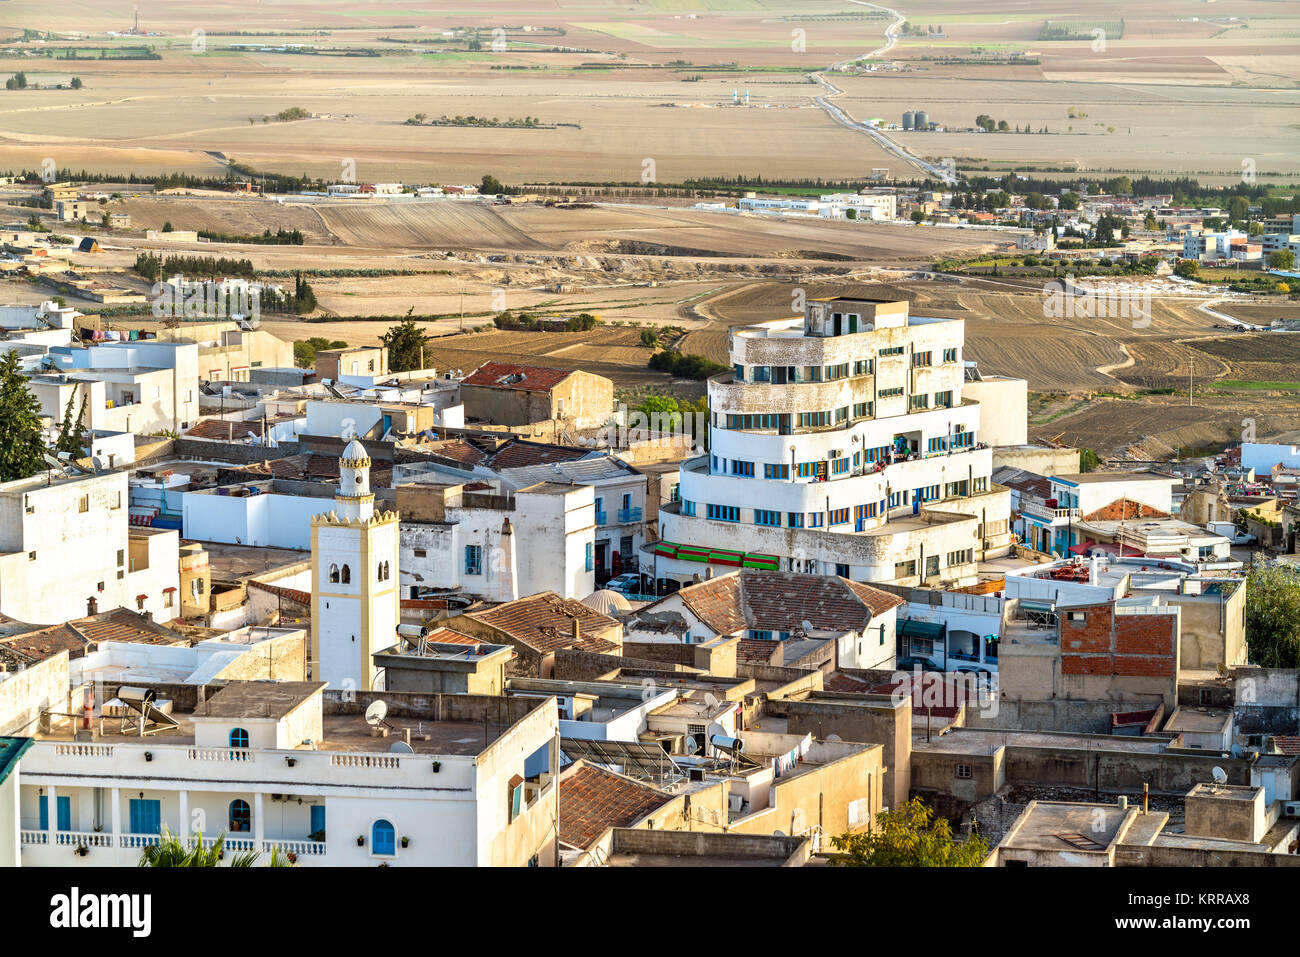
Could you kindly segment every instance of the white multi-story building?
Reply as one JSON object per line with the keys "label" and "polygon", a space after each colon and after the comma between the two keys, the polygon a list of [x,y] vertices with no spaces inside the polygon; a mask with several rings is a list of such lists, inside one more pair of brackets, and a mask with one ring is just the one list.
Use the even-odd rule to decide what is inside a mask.
{"label": "white multi-story building", "polygon": [[126,472],[66,476],[51,473],[0,484],[0,613],[26,622],[53,623],[122,607],[151,614],[161,622],[180,617],[178,532],[130,526]]}
{"label": "white multi-story building", "polygon": [[992,451],[979,440],[980,405],[964,396],[963,321],[909,316],[907,302],[835,297],[808,301],[803,319],[777,320],[730,330],[729,345],[733,370],[709,380],[710,454],[682,464],[679,501],[659,510],[661,541],[652,549],[657,577],[689,582],[704,563],[833,574],[861,582],[975,582],[977,561],[1009,551],[1009,491],[990,482]]}

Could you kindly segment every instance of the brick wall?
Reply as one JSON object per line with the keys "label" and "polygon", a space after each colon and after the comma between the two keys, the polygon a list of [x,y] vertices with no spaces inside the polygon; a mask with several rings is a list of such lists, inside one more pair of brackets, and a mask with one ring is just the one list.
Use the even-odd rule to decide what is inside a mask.
{"label": "brick wall", "polygon": [[[1178,635],[1178,616],[1167,614],[1133,615],[1116,615],[1109,604],[1067,610],[1060,624],[1063,675],[1105,675],[1143,677],[1174,677],[1177,669]],[[1072,620],[1072,616],[1083,615],[1083,621]]]}

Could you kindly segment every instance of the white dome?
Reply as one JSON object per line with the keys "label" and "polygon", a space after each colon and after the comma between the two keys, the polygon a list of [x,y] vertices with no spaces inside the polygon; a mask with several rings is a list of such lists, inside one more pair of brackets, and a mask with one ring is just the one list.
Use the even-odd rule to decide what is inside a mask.
{"label": "white dome", "polygon": [[367,452],[358,440],[353,438],[345,448],[342,454],[341,458],[355,461],[368,458]]}
{"label": "white dome", "polygon": [[615,617],[616,613],[629,611],[631,607],[629,600],[623,594],[607,589],[601,589],[582,599],[582,603],[595,610],[610,617]]}

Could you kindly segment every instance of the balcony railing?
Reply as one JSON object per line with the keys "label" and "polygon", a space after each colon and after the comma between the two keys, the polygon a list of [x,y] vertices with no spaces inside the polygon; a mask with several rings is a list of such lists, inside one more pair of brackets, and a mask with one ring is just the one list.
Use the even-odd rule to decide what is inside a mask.
{"label": "balcony railing", "polygon": [[595,518],[597,526],[604,526],[609,524],[608,519],[608,513],[602,510],[597,510],[595,513]]}
{"label": "balcony railing", "polygon": [[1029,501],[1021,501],[1021,512],[1052,520],[1061,519],[1078,519],[1082,515],[1078,508],[1055,508]]}
{"label": "balcony railing", "polygon": [[623,524],[632,523],[638,523],[642,521],[643,510],[642,507],[620,508],[617,513],[619,523]]}

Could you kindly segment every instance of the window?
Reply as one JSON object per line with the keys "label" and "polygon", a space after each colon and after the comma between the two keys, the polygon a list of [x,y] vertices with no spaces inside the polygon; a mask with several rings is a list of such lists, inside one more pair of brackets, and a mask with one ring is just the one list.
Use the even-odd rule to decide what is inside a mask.
{"label": "window", "polygon": [[146,596],[142,595],[137,596],[137,610],[143,610],[145,606]]}
{"label": "window", "polygon": [[988,477],[980,477],[973,479],[971,487],[972,494],[977,493],[988,492]]}
{"label": "window", "polygon": [[929,396],[925,394],[914,394],[910,400],[909,406],[911,410],[925,409],[929,407]]}
{"label": "window", "polygon": [[804,527],[804,515],[800,512],[789,512],[787,515],[787,525],[791,528],[800,528]]}
{"label": "window", "polygon": [[972,778],[972,766],[965,764],[957,764],[955,767],[955,777],[961,779],[968,779]]}
{"label": "window", "polygon": [[25,513],[29,514],[33,514],[35,512],[35,508],[34,504],[30,499],[30,497],[25,497]]}
{"label": "window", "polygon": [[426,549],[414,549],[414,556],[421,558],[426,557]]}
{"label": "window", "polygon": [[234,799],[229,806],[229,832],[251,832],[251,810],[248,802],[242,799]]}
{"label": "window", "polygon": [[848,578],[850,573],[850,567],[848,564],[836,563],[835,568],[835,575],[844,578]]}
{"label": "window", "polygon": [[926,351],[924,352],[918,352],[913,354],[913,367],[927,367],[932,365],[932,352]]}
{"label": "window", "polygon": [[696,514],[696,504],[694,501],[682,499],[681,502],[681,514],[694,517]]}
{"label": "window", "polygon": [[774,464],[768,463],[764,465],[764,479],[780,479],[784,480],[789,478],[789,464]]}
{"label": "window", "polygon": [[731,474],[744,477],[753,477],[754,473],[754,463],[749,461],[731,460]]}
{"label": "window", "polygon": [[934,400],[934,405],[939,408],[951,408],[953,405],[953,394],[951,390],[947,390],[941,392],[935,393]]}
{"label": "window", "polygon": [[855,403],[853,407],[853,416],[855,419],[862,418],[868,418],[872,416],[873,402],[863,402],[861,403]]}
{"label": "window", "polygon": [[896,562],[894,578],[902,578],[911,577],[916,574],[916,560],[908,560],[910,561]]}
{"label": "window", "polygon": [[895,387],[893,388],[882,389],[877,392],[879,398],[885,398],[898,397],[904,395],[904,389],[901,387]]}
{"label": "window", "polygon": [[329,572],[329,581],[332,583],[336,583],[340,582],[340,572],[337,564],[331,564]]}
{"label": "window", "polygon": [[826,367],[825,378],[830,381],[849,377],[850,372],[850,363],[843,363]]}
{"label": "window", "polygon": [[739,508],[735,506],[718,505],[710,504],[707,507],[707,518],[715,520],[733,522],[739,522]]}
{"label": "window", "polygon": [[740,364],[736,364],[733,366],[734,376],[734,380],[737,382],[744,382],[744,366]]}
{"label": "window", "polygon": [[124,565],[125,554],[124,550],[119,549],[116,553],[116,564],[120,566]]}
{"label": "window", "polygon": [[873,370],[873,359],[865,359],[863,360],[858,360],[853,363],[853,375],[859,375],[872,374]]}
{"label": "window", "polygon": [[850,467],[849,458],[834,459],[831,463],[831,473],[837,475],[848,474]]}
{"label": "window", "polygon": [[173,607],[173,592],[170,590],[164,590],[164,607],[169,608]]}
{"label": "window", "polygon": [[341,583],[350,583],[350,565],[344,564],[341,569]]}
{"label": "window", "polygon": [[233,728],[229,735],[229,747],[245,749],[249,747],[249,735],[246,729],[238,728]]}
{"label": "window", "polygon": [[470,575],[478,575],[482,574],[481,566],[482,552],[481,546],[475,545],[467,545],[465,548],[465,574]]}
{"label": "window", "polygon": [[589,572],[594,570],[594,543],[589,542],[585,544],[584,559],[584,570]]}
{"label": "window", "polygon": [[905,347],[900,346],[896,347],[892,347],[879,350],[878,355],[882,357],[901,356],[905,354]]}
{"label": "window", "polygon": [[78,506],[78,510],[81,514],[89,511],[89,495],[83,495],[79,497]]}
{"label": "window", "polygon": [[[115,510],[121,508],[121,492],[116,490],[113,494],[111,508]],[[112,468],[114,456],[110,454],[110,468]]]}
{"label": "window", "polygon": [[388,820],[380,819],[375,822],[372,827],[372,854],[386,856],[396,856],[396,834],[394,826]]}
{"label": "window", "polygon": [[324,805],[311,805],[310,810],[310,830],[309,835],[311,839],[321,841],[325,840],[325,815],[326,809]]}
{"label": "window", "polygon": [[956,362],[958,359],[958,348],[948,348],[943,350],[943,362],[947,363],[950,362]]}
{"label": "window", "polygon": [[808,527],[818,528],[823,526],[824,522],[824,514],[820,512],[810,512],[808,515]]}
{"label": "window", "polygon": [[37,557],[37,551],[30,551],[28,554],[28,561],[35,561]]}
{"label": "window", "polygon": [[757,382],[771,382],[771,367],[765,366],[758,366],[753,368],[753,377],[752,381]]}
{"label": "window", "polygon": [[947,565],[950,566],[968,564],[973,561],[973,549],[965,549],[947,553]]}
{"label": "window", "polygon": [[847,507],[831,510],[828,514],[829,520],[828,524],[832,525],[847,524],[850,520],[850,509]]}
{"label": "window", "polygon": [[780,512],[773,510],[755,509],[754,514],[754,524],[759,525],[778,527],[780,526]]}

